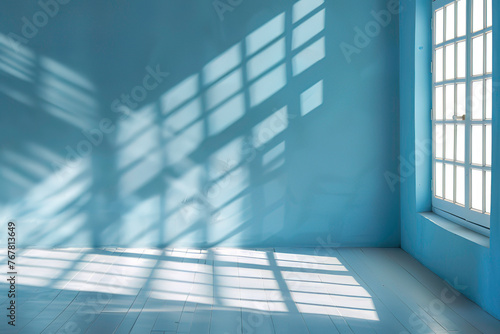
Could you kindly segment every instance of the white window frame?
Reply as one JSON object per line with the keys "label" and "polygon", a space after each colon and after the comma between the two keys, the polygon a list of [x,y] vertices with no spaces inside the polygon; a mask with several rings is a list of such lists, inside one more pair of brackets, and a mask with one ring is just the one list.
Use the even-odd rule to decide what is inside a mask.
{"label": "white window frame", "polygon": [[[486,73],[486,33],[492,33],[492,26],[487,27],[486,0],[484,0],[484,29],[472,33],[472,0],[435,0],[432,5],[432,50],[433,54],[432,79],[432,130],[433,142],[432,165],[432,203],[433,211],[460,224],[484,234],[489,235],[491,209],[486,205],[486,173],[489,173],[491,183],[491,165],[486,165],[486,151],[485,128],[487,124],[491,130],[491,119],[485,117],[486,101],[485,97],[486,85],[485,80],[492,80],[492,73]],[[458,1],[466,1],[466,36],[456,37],[446,41],[446,7],[455,2],[455,13],[456,14]],[[465,41],[466,49],[466,69],[464,78],[457,78],[457,43],[454,48],[455,75],[453,80],[446,80],[446,71],[444,50],[448,44]],[[445,97],[443,93],[442,120],[436,120],[436,100],[435,87],[442,86],[444,93],[446,84],[455,84],[455,109],[453,119],[446,119]],[[443,137],[446,138],[445,129],[447,124],[455,126],[453,162],[446,159],[446,145],[441,146],[442,158],[436,158],[436,138],[435,129],[442,123]],[[471,164],[471,131],[473,125],[483,125],[483,149],[482,156],[484,162],[480,165]],[[471,120],[472,109],[471,86],[473,81],[483,80],[483,121]],[[472,168],[482,171],[482,197],[483,207],[480,213],[471,207],[471,201],[472,179],[471,174]],[[472,39],[480,35],[484,35],[483,42],[483,75],[477,76],[472,76]],[[456,168],[463,168],[465,179],[465,196],[463,205],[456,203]],[[445,199],[445,163],[452,166],[455,178],[453,182],[453,200]],[[463,162],[457,162],[457,129],[459,125],[465,127],[465,154]],[[457,114],[457,84],[465,84],[466,97],[465,110],[465,120]],[[436,11],[443,8],[443,41],[435,45],[435,19]],[[436,50],[443,47],[442,77],[443,81],[436,83]],[[442,163],[442,178],[441,191],[436,186],[436,163]],[[457,31],[457,15],[455,14],[454,30]],[[442,196],[438,197],[436,192],[441,192]]]}

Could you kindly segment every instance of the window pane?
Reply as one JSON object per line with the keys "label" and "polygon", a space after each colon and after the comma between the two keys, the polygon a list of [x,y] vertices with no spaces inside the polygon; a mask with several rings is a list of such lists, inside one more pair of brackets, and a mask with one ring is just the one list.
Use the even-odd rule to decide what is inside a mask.
{"label": "window pane", "polygon": [[457,37],[465,36],[466,32],[466,0],[459,0],[457,3],[458,7],[457,8]]}
{"label": "window pane", "polygon": [[483,183],[482,182],[482,174],[483,174],[482,170],[476,169],[471,169],[471,207],[474,209],[482,211],[482,198],[483,194],[482,187]]}
{"label": "window pane", "polygon": [[471,137],[471,162],[474,164],[478,165],[482,165],[483,163],[483,126],[481,125],[474,125],[472,126]]}
{"label": "window pane", "polygon": [[435,165],[435,196],[438,197],[443,197],[443,164],[438,162]]}
{"label": "window pane", "polygon": [[453,3],[446,7],[446,40],[449,40],[455,38],[455,4]]}
{"label": "window pane", "polygon": [[491,119],[492,117],[492,80],[491,78],[486,80],[486,95],[485,100],[486,98],[485,105],[485,115],[486,119]]}
{"label": "window pane", "polygon": [[453,116],[455,115],[455,85],[453,84],[448,84],[450,85],[446,85],[446,92],[445,90],[446,98],[446,104],[445,109],[446,115],[446,119],[451,120],[453,120]]}
{"label": "window pane", "polygon": [[475,120],[482,120],[483,118],[483,82],[482,80],[480,81],[474,81],[472,84],[472,119]]}
{"label": "window pane", "polygon": [[438,120],[442,120],[443,118],[443,87],[441,86],[435,88],[435,118]]}
{"label": "window pane", "polygon": [[490,27],[492,24],[492,0],[487,0],[487,27]]}
{"label": "window pane", "polygon": [[492,73],[492,51],[493,53],[492,46],[492,34],[491,32],[486,34],[486,44],[487,42],[486,48],[487,46],[486,53],[486,72],[488,73]]}
{"label": "window pane", "polygon": [[456,202],[462,205],[465,205],[465,171],[464,167],[460,166],[456,166]]}
{"label": "window pane", "polygon": [[446,58],[445,62],[446,70],[446,80],[450,80],[455,78],[455,44],[451,44],[446,46]]}
{"label": "window pane", "polygon": [[472,69],[473,75],[482,75],[483,73],[483,60],[484,55],[483,44],[483,35],[481,35],[472,39]]}
{"label": "window pane", "polygon": [[442,159],[443,157],[443,125],[441,124],[436,124],[435,127],[435,157],[438,158]]}
{"label": "window pane", "polygon": [[491,171],[486,171],[486,175],[485,186],[486,187],[485,192],[485,198],[486,212],[489,213],[491,212]]}
{"label": "window pane", "polygon": [[460,78],[465,78],[466,74],[466,45],[465,40],[461,42],[457,43],[457,77]]}
{"label": "window pane", "polygon": [[[454,0],[434,12],[433,44],[441,46],[434,49],[434,66],[433,70],[434,86],[433,107],[434,175],[434,196],[463,207],[465,211],[472,210],[489,213],[491,204],[491,171],[486,171],[491,168],[492,158],[492,64],[493,46],[491,29],[492,21],[492,0]],[[461,210],[454,213],[461,216]]]}
{"label": "window pane", "polygon": [[459,118],[459,120],[463,120],[460,118],[466,114],[466,88],[465,83],[459,83],[461,84],[457,84],[457,115]]}
{"label": "window pane", "polygon": [[445,199],[452,201],[454,200],[453,196],[454,194],[454,166],[450,164],[445,164]]}
{"label": "window pane", "polygon": [[457,144],[456,160],[462,162],[466,161],[465,160],[465,125],[463,124],[458,124],[456,129],[457,133]]}
{"label": "window pane", "polygon": [[439,44],[443,42],[443,29],[444,25],[443,16],[443,9],[440,9],[436,11],[435,22],[435,44]]}
{"label": "window pane", "polygon": [[445,158],[448,160],[454,160],[454,154],[455,134],[455,126],[452,124],[446,124],[445,129],[446,133],[445,134]]}
{"label": "window pane", "polygon": [[491,166],[492,146],[492,128],[491,124],[487,124],[485,127],[485,161],[486,165]]}
{"label": "window pane", "polygon": [[473,32],[479,31],[480,30],[484,28],[484,24],[483,1],[485,0],[472,0],[473,2],[473,6],[472,10],[473,10],[472,16],[473,20]]}
{"label": "window pane", "polygon": [[435,82],[438,82],[443,81],[443,48],[440,48],[436,50],[435,57],[436,57],[435,62],[436,63],[435,68]]}

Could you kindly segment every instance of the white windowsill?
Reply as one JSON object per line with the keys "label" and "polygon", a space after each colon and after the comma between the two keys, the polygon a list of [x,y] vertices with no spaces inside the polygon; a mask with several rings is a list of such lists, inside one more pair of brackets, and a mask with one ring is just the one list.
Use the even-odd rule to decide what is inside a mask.
{"label": "white windowsill", "polygon": [[477,232],[471,230],[467,228],[440,216],[433,212],[421,212],[420,215],[436,225],[448,231],[449,232],[459,236],[483,247],[489,248],[490,242],[488,237]]}

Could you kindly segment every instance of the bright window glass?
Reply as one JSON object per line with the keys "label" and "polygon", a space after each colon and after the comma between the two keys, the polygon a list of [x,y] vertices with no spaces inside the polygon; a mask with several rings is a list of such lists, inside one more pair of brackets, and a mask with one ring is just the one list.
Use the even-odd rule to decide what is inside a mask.
{"label": "bright window glass", "polygon": [[433,123],[433,207],[489,229],[489,217],[491,202],[492,102],[492,52],[493,48],[492,27],[492,0],[435,0],[433,4],[434,15],[433,38],[433,110],[432,117]]}

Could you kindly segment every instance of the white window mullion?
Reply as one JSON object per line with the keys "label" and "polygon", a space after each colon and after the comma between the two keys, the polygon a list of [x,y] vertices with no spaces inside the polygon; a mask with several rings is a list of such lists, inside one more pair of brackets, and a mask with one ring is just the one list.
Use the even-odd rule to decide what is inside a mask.
{"label": "white window mullion", "polygon": [[471,79],[472,65],[471,61],[472,57],[472,39],[471,35],[472,29],[472,22],[470,13],[472,13],[472,0],[467,0],[466,29],[466,48],[467,58],[466,62],[467,66],[466,71],[466,94],[468,98],[468,102],[466,105],[465,137],[465,176],[465,207],[470,211],[471,199],[470,195],[471,193],[471,182],[470,184],[471,176],[471,134],[472,104],[472,98],[470,98],[472,94],[472,81]]}

